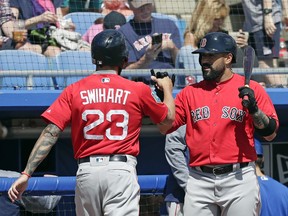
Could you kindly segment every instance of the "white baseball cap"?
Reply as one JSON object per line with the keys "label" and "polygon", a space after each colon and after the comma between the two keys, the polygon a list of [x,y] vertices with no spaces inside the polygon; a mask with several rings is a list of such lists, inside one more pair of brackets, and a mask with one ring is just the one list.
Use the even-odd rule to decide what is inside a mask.
{"label": "white baseball cap", "polygon": [[146,4],[154,4],[154,0],[128,0],[128,3],[132,5],[134,8],[138,8]]}

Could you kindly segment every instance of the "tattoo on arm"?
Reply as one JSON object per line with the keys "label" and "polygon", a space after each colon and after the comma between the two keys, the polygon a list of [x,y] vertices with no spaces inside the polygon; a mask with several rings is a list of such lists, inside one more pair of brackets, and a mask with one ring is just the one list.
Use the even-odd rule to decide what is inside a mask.
{"label": "tattoo on arm", "polygon": [[269,123],[269,119],[267,115],[263,113],[259,108],[258,111],[254,114],[253,114],[252,118],[253,116],[253,122],[255,127],[259,129],[263,129],[263,128],[267,127],[267,126]]}
{"label": "tattoo on arm", "polygon": [[60,128],[53,124],[49,124],[42,132],[40,136],[36,142],[32,151],[29,157],[26,168],[26,172],[31,175],[36,169],[39,165],[46,157],[58,139],[59,136],[61,132]]}

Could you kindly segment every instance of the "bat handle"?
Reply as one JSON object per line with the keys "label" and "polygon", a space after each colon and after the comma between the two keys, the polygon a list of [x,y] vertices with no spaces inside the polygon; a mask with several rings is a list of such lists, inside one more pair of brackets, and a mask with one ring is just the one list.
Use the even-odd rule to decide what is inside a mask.
{"label": "bat handle", "polygon": [[[242,106],[248,108],[249,104],[250,104],[249,97],[246,95],[245,95],[242,100]],[[247,84],[244,86],[249,87],[249,85]]]}
{"label": "bat handle", "polygon": [[248,96],[244,96],[243,101],[242,99],[242,103],[243,107],[249,108],[248,107],[250,103],[249,99],[248,101]]}

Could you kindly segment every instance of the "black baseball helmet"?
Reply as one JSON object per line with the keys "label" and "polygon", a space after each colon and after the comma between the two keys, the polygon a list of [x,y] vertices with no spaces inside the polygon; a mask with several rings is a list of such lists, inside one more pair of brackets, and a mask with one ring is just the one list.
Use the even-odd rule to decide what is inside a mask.
{"label": "black baseball helmet", "polygon": [[200,44],[200,48],[192,52],[193,54],[197,53],[201,54],[202,53],[232,53],[233,56],[232,63],[235,63],[236,61],[237,49],[237,45],[234,39],[229,35],[225,33],[221,32],[212,32],[207,34],[201,39]]}
{"label": "black baseball helmet", "polygon": [[97,66],[119,66],[121,69],[123,66],[125,61],[127,61],[128,57],[128,50],[125,42],[125,38],[123,34],[116,30],[112,29],[107,29],[109,30],[104,30],[98,34],[94,37],[91,46],[91,54],[93,63]]}

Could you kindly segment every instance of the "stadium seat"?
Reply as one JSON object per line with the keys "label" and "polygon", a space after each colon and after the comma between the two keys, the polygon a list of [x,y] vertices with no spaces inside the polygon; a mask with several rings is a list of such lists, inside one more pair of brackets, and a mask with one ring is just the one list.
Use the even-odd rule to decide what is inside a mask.
{"label": "stadium seat", "polygon": [[75,24],[76,28],[76,30],[75,31],[80,33],[82,35],[85,33],[94,22],[97,19],[104,16],[103,14],[95,12],[71,12],[73,13],[69,13],[62,18],[67,19],[71,18],[72,22]]}
{"label": "stadium seat", "polygon": [[[81,75],[81,71],[85,72],[87,74],[87,71],[95,71],[96,66],[92,63],[91,53],[86,51],[66,51],[59,54],[55,57],[56,64],[57,66],[57,70],[67,70],[67,75],[63,76],[57,76],[56,80],[59,87],[62,88],[73,83],[86,76],[86,75]],[[75,75],[75,71],[79,71],[79,73]]]}
{"label": "stadium seat", "polygon": [[26,78],[22,76],[9,76],[7,77],[0,77],[0,89],[11,90],[26,89],[27,84],[26,83]]}
{"label": "stadium seat", "polygon": [[95,66],[92,62],[91,53],[90,51],[66,51],[58,54],[55,58],[58,70],[81,70],[85,71],[90,70],[94,71],[95,70]]}
{"label": "stadium seat", "polygon": [[[51,77],[47,76],[42,76],[41,73],[46,73],[48,69],[48,64],[47,60],[45,56],[31,51],[17,50],[4,50],[0,52],[0,70],[5,71],[12,71],[6,76],[2,76],[0,81],[2,89],[53,89],[53,83]],[[11,74],[13,70],[16,73]]]}

